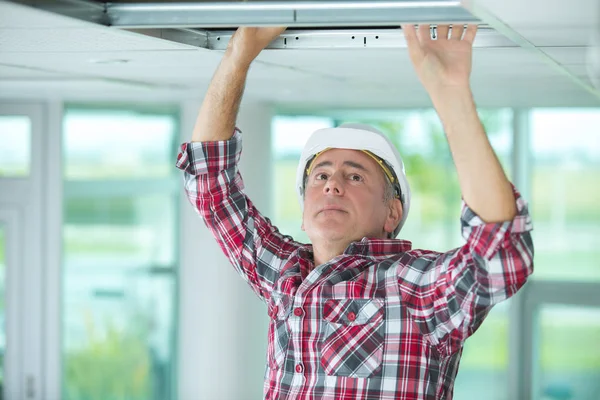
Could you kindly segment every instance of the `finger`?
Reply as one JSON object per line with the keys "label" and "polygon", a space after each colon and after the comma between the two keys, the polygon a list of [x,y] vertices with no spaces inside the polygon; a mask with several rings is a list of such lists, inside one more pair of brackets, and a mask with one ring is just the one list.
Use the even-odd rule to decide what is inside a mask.
{"label": "finger", "polygon": [[452,25],[451,38],[453,40],[461,40],[464,30],[464,25],[462,24],[454,24]]}
{"label": "finger", "polygon": [[477,31],[477,25],[473,24],[468,24],[463,39],[463,40],[467,41],[472,44],[473,44]]}
{"label": "finger", "polygon": [[418,26],[417,35],[418,38],[421,44],[427,43],[427,42],[431,41],[431,39],[430,26],[426,24],[422,24]]}
{"label": "finger", "polygon": [[402,25],[401,27],[404,34],[405,39],[407,43],[409,54],[412,58],[419,55],[421,53],[421,49],[419,41],[415,27],[411,24],[406,25]]}
{"label": "finger", "polygon": [[437,38],[438,40],[443,39],[441,40],[446,40],[448,39],[449,25],[445,24],[443,25],[437,25]]}
{"label": "finger", "polygon": [[419,40],[417,37],[416,29],[415,29],[414,25],[410,24],[406,25],[402,25],[401,27],[406,41],[409,47],[414,46],[419,46]]}

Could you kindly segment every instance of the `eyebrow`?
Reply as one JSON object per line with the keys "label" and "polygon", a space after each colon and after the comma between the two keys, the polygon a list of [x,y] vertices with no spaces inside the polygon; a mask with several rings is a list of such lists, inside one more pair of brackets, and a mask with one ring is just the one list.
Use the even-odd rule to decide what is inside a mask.
{"label": "eyebrow", "polygon": [[[364,166],[360,164],[353,161],[344,161],[343,165],[349,166],[366,172],[370,172]],[[313,171],[321,167],[327,166],[331,166],[334,164],[330,161],[325,161],[318,163],[313,169]]]}

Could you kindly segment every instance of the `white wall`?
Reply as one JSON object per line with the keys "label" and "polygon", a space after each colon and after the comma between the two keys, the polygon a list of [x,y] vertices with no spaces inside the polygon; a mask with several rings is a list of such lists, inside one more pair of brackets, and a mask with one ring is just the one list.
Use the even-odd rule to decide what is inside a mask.
{"label": "white wall", "polygon": [[[241,400],[262,398],[263,380],[266,356],[268,318],[263,304],[235,272],[186,198],[182,196],[181,252],[179,350],[179,399],[198,399]],[[242,154],[241,169],[247,192],[259,210],[268,216],[271,210],[271,142],[270,135],[272,111],[269,106],[253,102],[243,102],[237,125],[243,131],[244,149]],[[193,127],[200,102],[188,102],[182,105],[182,142],[190,140]]]}

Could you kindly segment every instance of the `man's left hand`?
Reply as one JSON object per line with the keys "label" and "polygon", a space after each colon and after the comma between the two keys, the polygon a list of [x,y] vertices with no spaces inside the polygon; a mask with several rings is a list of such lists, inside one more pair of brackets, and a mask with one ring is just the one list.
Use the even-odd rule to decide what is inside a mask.
{"label": "man's left hand", "polygon": [[410,57],[421,82],[430,95],[434,96],[437,92],[461,88],[468,88],[472,64],[472,46],[477,30],[477,25],[469,25],[465,29],[463,24],[453,24],[450,36],[448,34],[450,29],[450,25],[437,25],[437,40],[431,38],[429,25],[419,25],[418,30],[411,24],[401,26],[407,42]]}

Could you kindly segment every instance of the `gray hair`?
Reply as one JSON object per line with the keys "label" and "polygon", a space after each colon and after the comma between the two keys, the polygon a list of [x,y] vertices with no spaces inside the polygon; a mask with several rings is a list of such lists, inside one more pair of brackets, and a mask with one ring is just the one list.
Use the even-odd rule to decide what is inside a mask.
{"label": "gray hair", "polygon": [[396,197],[397,190],[395,186],[390,180],[387,174],[383,173],[385,182],[384,193],[383,200],[385,204],[387,204]]}

